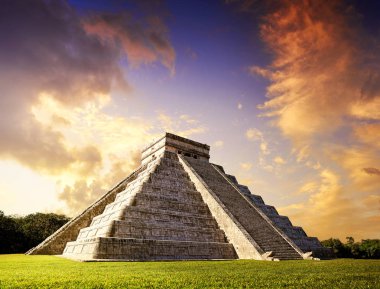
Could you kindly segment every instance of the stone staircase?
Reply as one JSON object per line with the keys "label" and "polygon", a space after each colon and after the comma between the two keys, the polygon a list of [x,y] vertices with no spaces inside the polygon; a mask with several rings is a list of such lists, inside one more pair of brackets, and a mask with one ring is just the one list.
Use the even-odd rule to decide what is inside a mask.
{"label": "stone staircase", "polygon": [[298,259],[303,259],[302,255],[302,251],[277,229],[275,227],[268,218],[237,189],[227,181],[228,177],[223,175],[223,173],[218,166],[214,166],[208,162],[200,161],[190,157],[185,157],[186,160],[199,176],[216,195],[219,199],[229,211],[243,227],[254,240],[261,249],[265,252],[271,252],[273,257],[281,260]]}
{"label": "stone staircase", "polygon": [[304,253],[308,252],[312,252],[313,257],[328,259],[333,257],[331,249],[323,247],[319,241],[316,237],[309,237],[302,228],[298,226],[294,226],[291,222],[288,217],[280,215],[274,207],[266,204],[263,200],[261,196],[252,194],[247,186],[242,185],[237,182],[235,177],[227,175],[230,179],[232,181],[236,184],[240,191],[244,194],[250,199],[252,203],[256,205],[274,224],[296,244]]}
{"label": "stone staircase", "polygon": [[106,206],[103,213],[93,218],[90,226],[80,230],[76,241],[67,243],[63,255],[69,257],[82,260],[104,259],[111,260],[151,260],[196,259],[233,259],[237,257],[232,244],[228,243],[224,234],[213,217],[178,160],[178,156],[174,153],[165,151],[163,155],[149,163],[146,170],[140,173],[136,179],[128,184],[125,190],[117,194],[114,201]]}

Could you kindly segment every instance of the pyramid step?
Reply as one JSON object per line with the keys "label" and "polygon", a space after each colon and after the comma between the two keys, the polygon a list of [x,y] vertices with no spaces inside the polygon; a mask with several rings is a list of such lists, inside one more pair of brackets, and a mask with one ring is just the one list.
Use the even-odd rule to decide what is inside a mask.
{"label": "pyramid step", "polygon": [[[182,203],[183,205],[178,204],[181,210],[186,210],[185,205],[188,204],[191,206],[198,206],[200,211],[204,211],[207,206],[203,202],[201,196],[196,192],[191,191],[186,193],[177,192],[171,191],[167,191],[166,194],[161,194],[153,193],[153,191],[143,189],[143,190],[139,192],[132,192],[129,194],[119,194],[116,198],[114,202],[106,206],[104,213],[107,213],[118,209],[122,206],[128,205],[134,203],[138,206],[137,202],[144,204],[144,203],[149,204],[159,206],[158,202],[172,202]],[[134,199],[136,202],[133,202]],[[169,203],[166,206],[170,205]],[[164,206],[162,203],[161,206]],[[172,205],[175,206],[175,204]],[[187,209],[190,210],[190,208]]]}
{"label": "pyramid step", "polygon": [[160,209],[167,210],[183,212],[204,215],[209,213],[207,205],[199,202],[195,203],[191,203],[181,202],[175,200],[171,200],[167,198],[162,198],[155,196],[150,196],[146,194],[138,194],[134,200],[134,206],[139,207],[144,207]]}
{"label": "pyramid step", "polygon": [[193,200],[197,200],[202,201],[202,198],[200,194],[193,188],[188,188],[176,189],[172,188],[168,189],[163,189],[158,187],[154,187],[150,184],[144,183],[143,187],[141,192],[143,193],[155,195],[159,195],[165,197],[172,197],[174,198],[186,200],[186,199]]}
{"label": "pyramid step", "polygon": [[178,224],[193,226],[203,225],[207,227],[217,227],[216,222],[210,214],[205,214],[201,215],[193,212],[190,213],[159,209],[154,208],[142,207],[129,206],[124,208],[122,207],[109,213],[104,213],[93,218],[90,226],[101,225],[113,220],[118,220],[131,218],[136,219],[141,219],[146,221],[150,221],[154,220],[158,222],[178,222]]}
{"label": "pyramid step", "polygon": [[193,241],[204,242],[226,242],[223,231],[219,229],[213,228],[192,227],[184,226],[179,226],[175,224],[170,225],[155,223],[123,221],[114,221],[112,232],[111,231],[112,236],[122,238],[150,239],[159,240]]}
{"label": "pyramid step", "polygon": [[180,163],[178,162],[178,158],[175,154],[174,157],[176,157],[176,159],[168,158],[161,158],[161,160],[159,162],[160,168],[171,168],[182,169],[182,167]]}
{"label": "pyramid step", "polygon": [[203,201],[200,195],[198,194],[175,194],[174,191],[171,195],[169,191],[167,194],[159,194],[151,192],[142,192],[137,195],[136,194],[136,198],[142,198],[153,202],[157,201],[164,202],[176,202],[186,204],[193,206],[203,206],[207,207],[207,206]]}
{"label": "pyramid step", "polygon": [[94,238],[79,242],[68,242],[63,255],[81,260],[92,259],[139,260],[191,260],[214,259],[236,259],[236,255],[233,246],[227,243],[211,242],[174,241],[166,240],[153,240],[126,238]]}
{"label": "pyramid step", "polygon": [[145,181],[149,179],[149,175],[151,175],[148,173],[144,176],[138,177],[138,178],[127,184],[126,189],[125,187],[125,191],[132,190],[133,188],[141,186],[141,184],[145,182]]}
{"label": "pyramid step", "polygon": [[188,177],[187,173],[184,171],[183,167],[165,167],[161,165],[158,165],[152,173],[154,174],[154,175],[167,177],[172,178],[172,177],[181,178],[187,179]]}
{"label": "pyramid step", "polygon": [[274,253],[273,256],[273,257],[278,259],[281,260],[302,260],[303,258],[299,255],[294,255],[278,254]]}
{"label": "pyramid step", "polygon": [[106,223],[110,221],[119,219],[122,217],[123,209],[124,208],[118,208],[120,209],[116,209],[111,212],[104,213],[93,218],[91,223],[90,226],[101,225]]}
{"label": "pyramid step", "polygon": [[276,218],[280,217],[283,218],[287,218],[279,215],[277,211],[273,206],[262,204],[258,204],[257,207],[264,213],[269,217]]}
{"label": "pyramid step", "polygon": [[103,215],[114,212],[121,209],[121,208],[132,204],[135,198],[135,195],[137,194],[131,195],[133,194],[124,196],[124,198],[114,199],[116,200],[112,203],[108,204],[105,208],[104,212],[101,214]]}
{"label": "pyramid step", "polygon": [[134,195],[142,190],[143,186],[143,183],[139,185],[139,186],[129,190],[125,190],[116,195],[115,202],[123,200],[128,198],[133,195]]}
{"label": "pyramid step", "polygon": [[77,239],[77,240],[81,240],[89,238],[100,237],[107,237],[112,229],[112,222],[114,221],[108,221],[108,222],[100,224],[101,225],[93,225],[88,227],[82,228],[79,232]]}
{"label": "pyramid step", "polygon": [[140,219],[146,221],[155,221],[159,223],[166,222],[177,222],[179,225],[182,224],[190,226],[198,226],[213,227],[217,227],[216,222],[211,215],[201,215],[165,210],[150,208],[128,207],[124,209],[124,213],[121,219],[123,220],[127,220],[131,218],[136,219]]}
{"label": "pyramid step", "polygon": [[[279,226],[278,226],[287,236],[293,240],[304,239],[302,238],[307,238],[307,236],[303,230],[302,231],[292,226],[293,227],[287,226],[289,227]],[[316,242],[319,244],[319,241]]]}
{"label": "pyramid step", "polygon": [[188,178],[188,176],[186,172],[184,171],[182,167],[180,168],[163,168],[159,166],[155,169],[154,174],[156,174],[162,176],[169,177],[184,178]]}
{"label": "pyramid step", "polygon": [[185,180],[170,179],[158,177],[154,177],[150,176],[152,177],[147,181],[147,184],[152,184],[153,189],[154,188],[161,188],[161,190],[166,189],[170,189],[175,190],[179,189],[180,190],[194,189],[194,185],[193,184],[190,180],[184,179]]}
{"label": "pyramid step", "polygon": [[82,240],[97,237],[114,237],[127,238],[148,239],[167,240],[190,241],[215,242],[226,242],[226,241],[223,231],[217,228],[211,227],[207,228],[190,226],[183,226],[185,225],[178,226],[178,223],[172,223],[144,222],[137,220],[129,221],[114,220],[104,224],[87,227],[80,230],[77,240]]}
{"label": "pyramid step", "polygon": [[320,243],[317,238],[313,237],[311,237],[303,236],[303,237],[295,239],[294,238],[294,242],[305,252],[310,251],[312,251],[316,249],[324,248]]}

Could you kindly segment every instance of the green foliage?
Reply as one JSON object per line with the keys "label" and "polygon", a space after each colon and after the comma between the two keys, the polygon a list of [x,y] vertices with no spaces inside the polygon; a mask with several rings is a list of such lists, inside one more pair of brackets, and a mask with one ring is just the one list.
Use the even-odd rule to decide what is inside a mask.
{"label": "green foliage", "polygon": [[5,216],[1,210],[0,213],[0,254],[10,253],[24,252],[37,245],[63,225],[70,219],[63,215],[59,215],[51,213],[46,214],[40,213],[31,214],[24,217],[16,216]]}
{"label": "green foliage", "polygon": [[361,248],[362,248],[370,258],[375,258],[379,259],[380,257],[380,240],[362,240]]}
{"label": "green foliage", "polygon": [[322,241],[321,240],[321,244],[325,247],[329,247],[332,248],[334,253],[337,258],[342,258],[346,257],[346,249],[343,243],[338,239],[330,238],[330,239]]}
{"label": "green foliage", "polygon": [[0,260],[0,288],[298,288],[324,288],[380,288],[380,260],[364,260],[342,259],[326,261],[289,261],[271,262],[248,260],[220,261],[189,261],[167,262],[93,262],[83,263],[52,256],[1,255]]}
{"label": "green foliage", "polygon": [[372,239],[363,240],[360,242],[355,242],[354,237],[346,237],[346,243],[344,244],[338,239],[331,238],[327,240],[321,242],[323,246],[332,248],[336,257],[341,258],[352,258],[375,259],[380,259],[380,239]]}
{"label": "green foliage", "polygon": [[20,252],[19,250],[23,245],[23,241],[24,237],[15,219],[9,216],[5,216],[1,210],[0,213],[0,254],[9,253],[13,253]]}

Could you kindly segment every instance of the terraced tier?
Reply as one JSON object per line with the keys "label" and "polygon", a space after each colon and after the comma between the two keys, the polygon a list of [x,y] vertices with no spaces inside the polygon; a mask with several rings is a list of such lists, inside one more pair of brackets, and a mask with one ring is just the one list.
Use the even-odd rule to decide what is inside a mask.
{"label": "terraced tier", "polygon": [[231,259],[236,258],[235,252],[232,245],[225,243],[186,241],[160,240],[150,239],[120,238],[103,238],[99,237],[97,238],[89,239],[82,243],[76,242],[72,242],[68,243],[65,249],[65,256],[77,259],[79,255],[84,260],[106,260],[110,261],[115,260],[140,261],[147,260],[189,260],[212,259]]}

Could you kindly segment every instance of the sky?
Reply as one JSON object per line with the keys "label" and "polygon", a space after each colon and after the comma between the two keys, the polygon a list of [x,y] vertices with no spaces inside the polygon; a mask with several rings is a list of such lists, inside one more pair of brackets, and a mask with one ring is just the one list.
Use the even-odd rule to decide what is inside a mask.
{"label": "sky", "polygon": [[380,238],[380,20],[377,16],[380,6],[378,1],[260,0],[160,1],[3,0],[0,9],[0,209],[6,214],[23,215],[36,212],[55,212],[74,216],[139,167],[141,150],[151,141],[168,131],[211,146],[211,162],[224,166],[226,172],[236,176],[240,184],[248,185],[252,193],[261,195],[266,203],[275,206],[281,214],[289,216],[294,225],[302,226],[308,234],[322,239],[352,236],[357,239]]}

